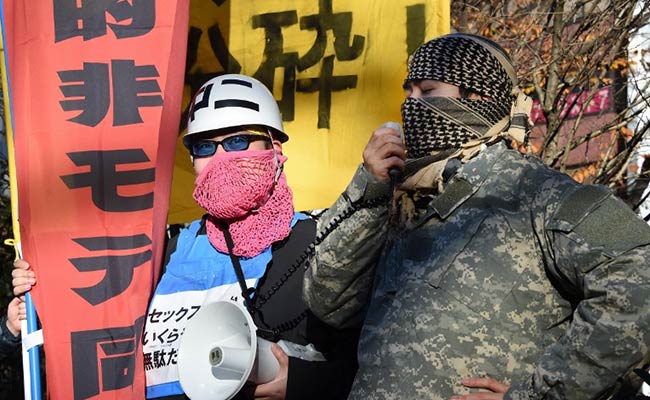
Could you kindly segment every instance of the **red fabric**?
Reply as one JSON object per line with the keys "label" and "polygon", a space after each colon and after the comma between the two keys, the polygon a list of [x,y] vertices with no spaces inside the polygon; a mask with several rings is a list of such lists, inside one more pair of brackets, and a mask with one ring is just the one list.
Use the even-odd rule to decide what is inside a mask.
{"label": "red fabric", "polygon": [[[144,399],[144,375],[141,330],[161,263],[175,145],[179,123],[190,0],[156,0],[150,8],[146,2],[100,2],[48,1],[16,0],[3,2],[5,21],[5,47],[9,69],[18,187],[18,203],[23,255],[35,271],[38,283],[33,292],[37,312],[43,326],[48,396],[53,399]],[[107,21],[93,31],[85,26],[98,21],[89,17],[93,3],[113,7],[97,15]],[[139,90],[135,107],[118,93]],[[90,124],[91,114],[84,115],[80,107],[93,108],[101,114]],[[128,111],[137,113],[142,121],[135,121]],[[71,10],[54,9],[54,5],[76,8]],[[133,73],[130,85],[124,72]],[[79,28],[89,35],[73,34]],[[151,99],[160,99],[160,105],[152,104]],[[74,120],[86,117],[86,124]],[[61,19],[74,22],[68,27]],[[86,74],[91,70],[102,74]]]}

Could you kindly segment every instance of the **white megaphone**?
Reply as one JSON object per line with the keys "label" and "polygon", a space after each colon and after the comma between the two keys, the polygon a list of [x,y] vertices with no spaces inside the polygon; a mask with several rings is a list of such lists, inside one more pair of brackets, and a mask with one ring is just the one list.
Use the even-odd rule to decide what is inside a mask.
{"label": "white megaphone", "polygon": [[[178,354],[178,363],[179,381],[186,395],[193,400],[229,400],[237,394],[247,381],[259,384],[271,381],[279,373],[279,363],[271,351],[272,342],[257,337],[255,325],[249,313],[238,303],[227,301],[218,301],[203,305],[200,309],[188,322],[181,338]],[[324,357],[310,345],[302,346],[280,340],[279,344],[288,355],[312,361],[324,361]]]}

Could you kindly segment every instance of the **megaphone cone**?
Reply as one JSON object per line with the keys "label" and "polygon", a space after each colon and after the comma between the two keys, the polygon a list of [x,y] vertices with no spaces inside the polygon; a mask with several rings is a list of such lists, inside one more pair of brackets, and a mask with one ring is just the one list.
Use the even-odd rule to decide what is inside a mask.
{"label": "megaphone cone", "polygon": [[270,350],[271,343],[262,339],[258,340],[256,336],[256,328],[249,313],[237,302],[219,301],[205,305],[189,320],[181,339],[178,356],[179,381],[186,395],[193,400],[228,400],[235,396],[248,380],[257,384],[271,381],[279,372],[279,364]]}

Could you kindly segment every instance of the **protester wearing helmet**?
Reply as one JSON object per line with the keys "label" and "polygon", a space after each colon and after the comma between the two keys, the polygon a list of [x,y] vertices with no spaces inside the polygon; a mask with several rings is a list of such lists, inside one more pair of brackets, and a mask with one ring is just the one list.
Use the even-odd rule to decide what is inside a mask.
{"label": "protester wearing helmet", "polygon": [[[292,195],[281,168],[286,159],[282,154],[281,143],[289,140],[283,128],[278,106],[269,90],[254,78],[231,74],[218,77],[206,82],[196,94],[189,113],[188,130],[183,140],[191,155],[196,175],[194,198],[208,213],[206,224],[210,242],[220,251],[228,255],[222,225],[226,223],[235,243],[235,256],[254,257],[271,244],[288,236],[294,216]],[[302,219],[306,218],[297,214],[294,218]]]}
{"label": "protester wearing helmet", "polygon": [[500,46],[484,37],[453,33],[425,43],[413,54],[405,84],[406,96],[402,107],[405,147],[396,131],[384,127],[374,132],[364,152],[364,163],[342,197],[318,221],[325,227],[353,204],[392,192],[388,171],[402,169],[403,181],[394,188],[392,207],[382,204],[346,219],[321,243],[306,275],[304,297],[314,313],[336,327],[365,320],[359,344],[359,369],[351,392],[350,399],[578,399],[607,398],[633,368],[647,362],[650,348],[650,228],[604,186],[581,185],[536,159],[512,149],[511,142],[526,143],[531,101],[518,90],[513,64]]}
{"label": "protester wearing helmet", "polygon": [[[254,321],[258,336],[271,341],[283,340],[302,347],[304,354],[317,352],[321,361],[290,357],[277,345],[273,345],[272,351],[280,366],[280,371],[272,381],[257,386],[247,385],[233,398],[237,399],[260,398],[272,400],[291,399],[346,399],[356,371],[356,348],[360,326],[343,329],[332,328],[316,318],[301,298],[305,261],[315,238],[315,222],[305,214],[294,212],[292,194],[283,171],[283,165],[287,158],[282,153],[282,144],[289,139],[284,130],[277,103],[268,89],[255,79],[242,75],[228,74],[211,79],[202,86],[191,103],[187,132],[182,141],[190,153],[196,175],[194,198],[208,213],[170,239],[167,245],[163,274],[149,306],[142,340],[144,353],[147,398],[166,399],[187,399],[179,379],[178,352],[183,332],[189,320],[204,304],[222,300],[236,301],[246,306]],[[17,260],[12,271],[14,295],[22,295],[36,283],[36,278],[27,261]]]}
{"label": "protester wearing helmet", "polygon": [[[258,336],[271,341],[283,340],[319,353],[327,361],[312,361],[288,356],[279,346],[273,344],[272,351],[280,366],[279,374],[271,381],[257,386],[245,385],[234,399],[346,399],[356,371],[356,348],[360,326],[343,329],[332,328],[315,317],[301,298],[305,262],[315,236],[315,222],[305,214],[294,212],[292,194],[282,168],[286,158],[282,153],[282,143],[288,140],[276,101],[268,89],[255,79],[242,75],[228,74],[210,80],[201,87],[191,104],[187,131],[183,141],[190,153],[196,175],[194,198],[207,212],[204,217],[191,223],[168,241],[162,276],[149,306],[143,337],[147,398],[187,399],[179,380],[178,351],[183,332],[190,318],[206,303],[222,300],[237,301],[246,306],[254,321]],[[26,260],[17,260],[12,271],[14,292],[17,297],[30,290],[36,283],[35,275]]]}

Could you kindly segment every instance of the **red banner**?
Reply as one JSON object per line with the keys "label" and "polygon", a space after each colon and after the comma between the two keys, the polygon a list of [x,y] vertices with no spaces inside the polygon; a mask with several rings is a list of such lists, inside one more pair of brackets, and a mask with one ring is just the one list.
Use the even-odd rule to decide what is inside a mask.
{"label": "red banner", "polygon": [[23,255],[36,272],[38,282],[33,294],[43,329],[49,399],[144,399],[144,377],[141,335],[149,299],[158,277],[168,206],[175,143],[179,127],[190,0],[77,1],[69,0],[34,1],[30,0],[4,0],[5,36],[13,110],[20,221]]}

